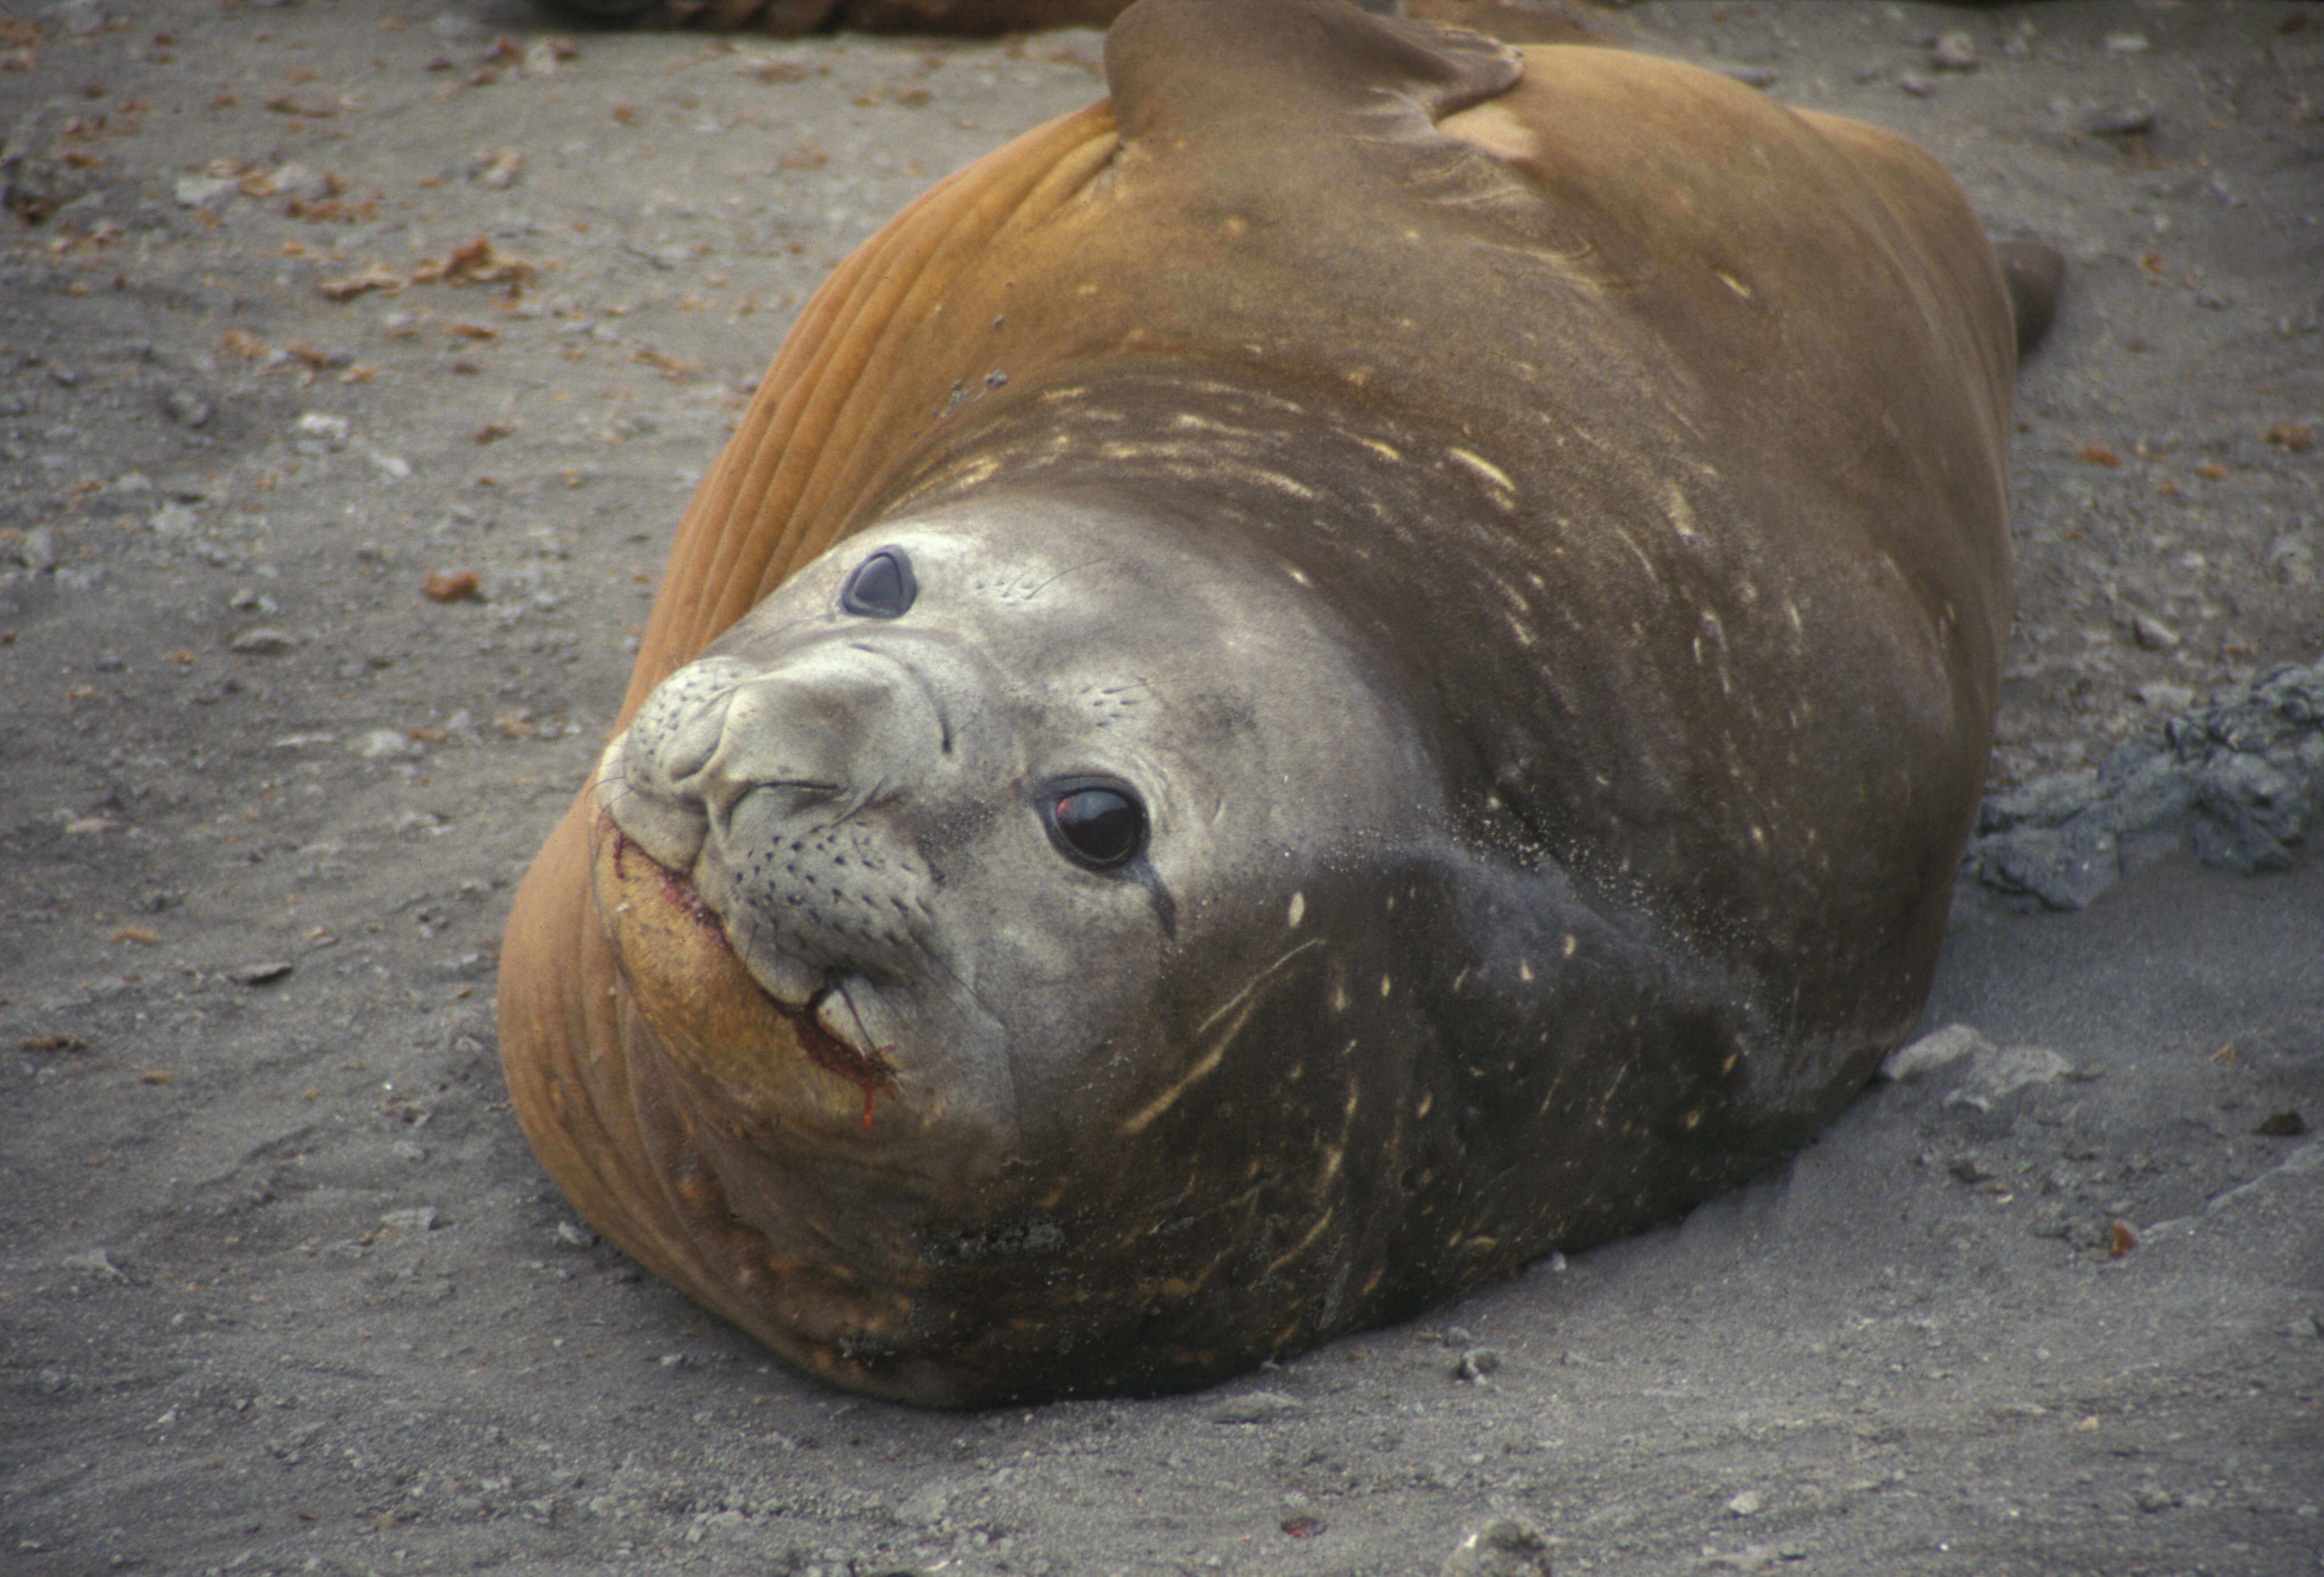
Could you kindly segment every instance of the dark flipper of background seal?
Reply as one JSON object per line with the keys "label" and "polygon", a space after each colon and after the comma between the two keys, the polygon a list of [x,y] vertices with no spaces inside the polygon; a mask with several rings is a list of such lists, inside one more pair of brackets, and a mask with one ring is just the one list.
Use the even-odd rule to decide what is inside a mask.
{"label": "dark flipper of background seal", "polygon": [[[997,1256],[1007,1218],[922,1233],[942,1205],[832,1184],[799,1220],[764,1215],[765,1175],[734,1115],[707,1107],[672,1064],[591,906],[591,802],[578,803],[525,881],[503,958],[503,1053],[527,1133],[576,1206],[646,1263],[798,1363],[845,1385],[925,1403],[1191,1385],[1450,1295],[1537,1255],[1660,1219],[1784,1154],[1844,1104],[1920,1008],[1982,776],[2009,591],[2002,469],[2017,330],[2003,275],[1961,196],[1926,155],[1868,126],[1789,111],[1711,73],[1592,48],[1514,50],[1319,0],[1146,0],[1109,37],[1110,103],[1038,129],[937,187],[864,246],[810,303],[680,528],[623,715],[800,565],[853,531],[1010,487],[1165,509],[1302,568],[1338,601],[1409,715],[1426,718],[1455,807],[1437,842],[1311,887],[1304,923],[1333,946],[1297,956],[1235,1022],[1249,1045],[1337,1059],[1296,1087],[1269,1058],[1142,1068],[1145,1105],[1028,1163],[1054,1213]],[[1186,961],[1157,1019],[1198,1029],[1216,987],[1267,963],[1247,949]],[[749,1021],[751,982],[702,943],[688,1034]],[[1338,1019],[1334,980],[1372,980]]]}

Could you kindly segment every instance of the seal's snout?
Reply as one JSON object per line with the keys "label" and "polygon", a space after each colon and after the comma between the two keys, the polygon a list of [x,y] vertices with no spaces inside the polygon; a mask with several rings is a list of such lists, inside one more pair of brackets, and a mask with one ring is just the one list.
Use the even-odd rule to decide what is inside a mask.
{"label": "seal's snout", "polygon": [[855,647],[812,649],[761,670],[731,657],[706,658],[674,674],[652,693],[625,735],[609,750],[600,778],[600,802],[617,826],[651,858],[682,874],[691,872],[711,838],[733,853],[736,843],[784,836],[798,822],[825,825],[844,818],[873,797],[894,795],[919,781],[943,748],[945,727],[925,689],[898,666]]}
{"label": "seal's snout", "polygon": [[928,880],[899,823],[926,788],[945,748],[945,725],[927,685],[898,662],[856,644],[830,643],[755,663],[721,655],[687,666],[659,687],[607,755],[599,777],[599,802],[613,825],[642,854],[682,879],[765,990],[789,1009],[802,1008],[838,974],[866,972],[891,983],[913,974]]}
{"label": "seal's snout", "polygon": [[681,781],[720,828],[739,830],[738,821],[827,821],[845,815],[874,795],[896,793],[921,781],[940,747],[942,726],[924,692],[896,666],[851,647],[805,654],[743,683],[717,701],[717,738],[705,752],[706,728],[690,724],[672,733],[658,748],[675,768],[690,768]]}

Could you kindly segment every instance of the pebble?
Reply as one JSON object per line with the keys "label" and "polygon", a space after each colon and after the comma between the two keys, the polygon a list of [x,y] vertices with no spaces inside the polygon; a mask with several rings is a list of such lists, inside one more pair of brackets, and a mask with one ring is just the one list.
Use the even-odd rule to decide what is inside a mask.
{"label": "pebble", "polygon": [[413,1206],[385,1212],[380,1218],[382,1225],[394,1230],[417,1233],[423,1233],[436,1229],[440,1220],[440,1212],[435,1206]]}
{"label": "pebble", "polygon": [[2125,137],[2148,134],[2155,129],[2157,114],[2150,107],[2114,105],[2102,107],[2089,114],[2080,121],[2080,129],[2086,134],[2107,137]]}
{"label": "pebble", "polygon": [[277,628],[260,627],[246,630],[236,636],[229,644],[231,650],[243,655],[272,656],[286,652],[298,644],[295,637]]}
{"label": "pebble", "polygon": [[2176,650],[2183,644],[2181,636],[2170,626],[2149,615],[2140,614],[2133,619],[2133,634],[2138,645],[2151,650],[2166,651]]}
{"label": "pebble", "polygon": [[2295,1316],[2287,1322],[2283,1328],[2286,1335],[2296,1339],[2315,1340],[2324,1335],[2324,1327],[2320,1327],[2317,1319],[2311,1315],[2303,1314]]}
{"label": "pebble", "polygon": [[2106,35],[2104,47],[2107,53],[2124,56],[2143,54],[2150,49],[2149,40],[2144,34],[2135,32],[2119,32]]}
{"label": "pebble", "polygon": [[1502,1516],[1467,1536],[1441,1566],[1441,1577],[1551,1577],[1552,1566],[1546,1543],[1537,1527],[1515,1517]]}
{"label": "pebble", "polygon": [[1960,72],[1975,71],[1980,64],[1974,37],[1966,31],[1953,31],[1941,35],[1931,51],[1931,64],[1934,69]]}
{"label": "pebble", "polygon": [[165,539],[180,539],[190,536],[199,522],[199,518],[191,509],[182,504],[171,503],[165,505],[149,518],[148,527],[156,536]]}
{"label": "pebble", "polygon": [[346,418],[321,412],[310,411],[301,414],[292,425],[293,436],[337,445],[346,442],[352,430]]}
{"label": "pebble", "polygon": [[1501,1365],[1501,1356],[1498,1350],[1489,1347],[1475,1347],[1462,1352],[1452,1371],[1454,1378],[1471,1383],[1482,1383],[1487,1376],[1498,1371]]}
{"label": "pebble", "polygon": [[1225,1425],[1268,1423],[1302,1411],[1303,1404],[1288,1395],[1272,1390],[1259,1390],[1225,1398],[1213,1406],[1209,1414],[1212,1422]]}
{"label": "pebble", "polygon": [[69,1270],[83,1270],[105,1276],[115,1281],[125,1283],[131,1279],[112,1262],[107,1249],[99,1248],[85,1252],[68,1256],[60,1261],[61,1268]]}
{"label": "pebble", "polygon": [[1895,78],[1895,86],[1909,95],[1918,97],[1930,97],[1937,91],[1937,84],[1932,79],[1912,71],[1900,71]]}
{"label": "pebble", "polygon": [[1987,1048],[1974,1056],[1967,1081],[1946,1095],[1944,1106],[1968,1105],[1980,1111],[1989,1110],[1993,1103],[2030,1086],[2054,1083],[2070,1076],[2075,1069],[2068,1060],[2052,1049],[2034,1046]]}
{"label": "pebble", "polygon": [[172,195],[180,206],[191,208],[214,210],[239,190],[237,178],[187,177],[176,180]]}
{"label": "pebble", "polygon": [[1737,1494],[1726,1502],[1725,1509],[1731,1515],[1740,1517],[1746,1517],[1755,1515],[1763,1508],[1764,1501],[1762,1497],[1757,1490],[1746,1490]]}
{"label": "pebble", "polygon": [[276,960],[252,964],[233,968],[227,971],[228,978],[236,984],[254,987],[274,984],[289,976],[296,967],[291,961]]}
{"label": "pebble", "polygon": [[560,1244],[576,1248],[587,1248],[595,1245],[599,1240],[595,1233],[570,1222],[559,1221],[554,1228],[554,1236]]}
{"label": "pebble", "polygon": [[427,1160],[429,1152],[424,1147],[410,1140],[397,1140],[389,1146],[389,1153],[397,1159],[417,1162]]}
{"label": "pebble", "polygon": [[1883,1061],[1877,1077],[1895,1083],[1910,1083],[1967,1055],[1992,1050],[1992,1044],[1969,1025],[1958,1022],[1947,1025],[1893,1052]]}
{"label": "pebble", "polygon": [[896,1521],[908,1527],[931,1527],[943,1520],[949,1508],[951,1494],[946,1486],[937,1483],[926,1485],[913,1492],[894,1508],[891,1514]]}

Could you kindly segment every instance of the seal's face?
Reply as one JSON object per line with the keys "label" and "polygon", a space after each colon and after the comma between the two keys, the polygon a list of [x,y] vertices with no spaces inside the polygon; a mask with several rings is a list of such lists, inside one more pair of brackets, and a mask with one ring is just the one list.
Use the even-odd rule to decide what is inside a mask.
{"label": "seal's face", "polygon": [[1018,499],[910,518],[850,537],[798,574],[650,697],[600,767],[599,904],[643,1013],[728,1109],[752,1113],[798,1161],[822,1155],[930,1194],[947,1217],[1004,1167],[1041,1169],[1151,1096],[1155,1069],[1176,1062],[1157,1004],[1180,960],[1208,956],[1264,913],[1296,928],[1302,882],[1406,844],[1443,819],[1423,745],[1297,569],[1141,521]]}

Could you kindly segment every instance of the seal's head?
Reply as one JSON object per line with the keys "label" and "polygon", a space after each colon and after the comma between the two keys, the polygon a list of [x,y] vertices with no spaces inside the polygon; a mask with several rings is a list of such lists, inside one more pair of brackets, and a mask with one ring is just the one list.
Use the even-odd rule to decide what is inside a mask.
{"label": "seal's head", "polygon": [[[898,1323],[926,1323],[946,1259],[997,1242],[1087,1254],[1056,1226],[1084,1197],[1125,1187],[1122,1147],[1161,1135],[1155,1118],[1242,1084],[1208,1077],[1259,1001],[1296,977],[1314,991],[1333,971],[1275,966],[1277,954],[1323,951],[1321,896],[1337,874],[1370,869],[1443,820],[1436,768],[1372,656],[1296,564],[1113,507],[1013,496],[898,519],[848,538],[788,582],[693,663],[665,680],[604,754],[598,780],[597,906],[639,1014],[678,1066],[702,1132],[731,1141],[721,1171],[730,1209],[778,1247],[803,1239],[840,1261],[853,1303],[795,1308],[809,1345],[913,1345]],[[1209,1185],[1163,1187],[1195,1212]],[[987,1288],[973,1299],[983,1321],[1007,1324]]]}

